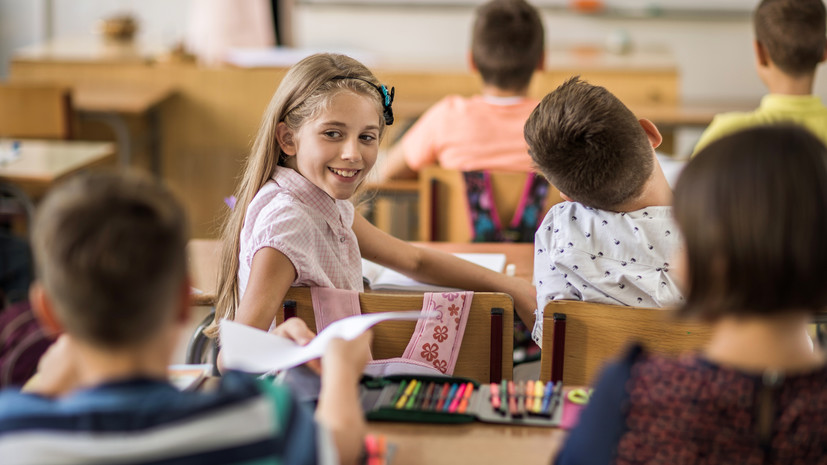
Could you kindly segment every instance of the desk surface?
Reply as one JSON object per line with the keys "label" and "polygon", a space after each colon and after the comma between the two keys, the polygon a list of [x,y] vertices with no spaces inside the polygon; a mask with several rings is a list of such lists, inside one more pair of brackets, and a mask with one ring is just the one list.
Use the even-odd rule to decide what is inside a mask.
{"label": "desk surface", "polygon": [[149,63],[167,50],[164,46],[148,44],[140,41],[125,42],[107,41],[100,37],[64,37],[22,48],[15,51],[13,59],[19,61],[54,62],[71,62],[110,63]]}
{"label": "desk surface", "polygon": [[[205,239],[195,239],[190,241],[188,247],[190,271],[193,286],[202,293],[193,295],[193,304],[210,306],[214,304],[216,288],[216,278],[220,262],[221,242],[217,240]],[[515,276],[531,281],[533,274],[533,244],[527,243],[472,243],[462,244],[458,243],[420,242],[415,244],[451,253],[504,253],[506,257],[506,263],[515,265]]]}
{"label": "desk surface", "polygon": [[467,424],[450,425],[368,422],[368,431],[385,435],[389,443],[395,444],[397,448],[391,462],[394,465],[443,464],[450,465],[470,463],[475,465],[492,464],[548,465],[553,454],[558,451],[567,433],[560,429],[520,426],[495,425],[476,422]]}
{"label": "desk surface", "polygon": [[[15,160],[0,164],[0,179],[16,183],[46,185],[73,172],[95,165],[102,164],[114,159],[115,149],[113,143],[103,142],[20,140],[19,157]],[[0,139],[0,150],[10,150],[12,143],[11,139]]]}
{"label": "desk surface", "polygon": [[135,85],[113,82],[84,82],[72,86],[73,107],[79,111],[88,112],[114,112],[128,114],[142,114],[169,98],[173,93],[173,87],[164,85],[147,83],[148,84]]}

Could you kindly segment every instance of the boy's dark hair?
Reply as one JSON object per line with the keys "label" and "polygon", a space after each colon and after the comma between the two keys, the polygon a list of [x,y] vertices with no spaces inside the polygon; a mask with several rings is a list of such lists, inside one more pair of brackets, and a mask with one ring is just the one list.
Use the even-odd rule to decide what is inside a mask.
{"label": "boy's dark hair", "polygon": [[519,91],[527,87],[544,54],[544,31],[542,22],[536,9],[524,0],[493,0],[480,6],[477,10],[472,35],[472,58],[485,83],[501,89]]}
{"label": "boy's dark hair", "polygon": [[827,40],[825,5],[821,0],[763,0],[756,9],[754,15],[755,38],[766,50],[773,63],[786,73],[793,76],[799,76],[813,73],[816,67],[822,60]]}
{"label": "boy's dark hair", "polygon": [[53,189],[39,207],[33,229],[33,248],[37,276],[54,304],[58,319],[70,334],[101,347],[126,347],[142,342],[157,333],[157,329],[174,316],[171,307],[185,280],[187,264],[186,257],[187,229],[185,212],[172,194],[157,181],[137,174],[94,173],[76,176]]}
{"label": "boy's dark hair", "polygon": [[683,312],[711,320],[727,315],[748,314],[764,316],[781,313],[788,309],[819,310],[827,307],[827,287],[823,282],[827,269],[827,148],[810,132],[799,126],[785,124],[747,129],[717,140],[699,152],[684,169],[674,191],[674,213],[686,243],[688,294]]}
{"label": "boy's dark hair", "polygon": [[594,208],[610,210],[639,195],[653,170],[653,149],[646,133],[633,113],[619,100],[605,88],[592,85],[573,77],[546,96],[532,113],[525,124],[524,133],[533,162],[555,187],[574,200]]}

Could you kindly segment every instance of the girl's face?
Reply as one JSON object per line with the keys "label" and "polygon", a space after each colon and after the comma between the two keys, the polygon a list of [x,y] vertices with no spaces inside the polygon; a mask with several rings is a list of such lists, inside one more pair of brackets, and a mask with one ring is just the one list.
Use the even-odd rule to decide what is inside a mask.
{"label": "girl's face", "polygon": [[380,132],[380,116],[373,101],[367,97],[350,91],[341,91],[334,96],[326,109],[314,119],[306,121],[297,131],[290,130],[284,123],[279,123],[277,135],[280,146],[288,157],[286,165],[298,172],[333,198],[341,200],[349,199],[374,165],[377,158]]}

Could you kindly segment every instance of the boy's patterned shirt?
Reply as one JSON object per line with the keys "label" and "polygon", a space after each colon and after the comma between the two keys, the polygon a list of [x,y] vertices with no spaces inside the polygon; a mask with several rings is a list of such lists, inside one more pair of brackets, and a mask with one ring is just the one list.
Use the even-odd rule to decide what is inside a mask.
{"label": "boy's patterned shirt", "polygon": [[552,207],[545,217],[535,236],[535,252],[534,275],[538,302],[533,338],[540,345],[542,341],[543,308],[547,302],[554,300],[578,300],[600,303],[646,307],[664,307],[678,305],[683,299],[669,271],[670,264],[681,246],[679,231],[673,219],[671,207],[649,207],[632,212],[620,213],[594,209],[575,202],[563,202]]}

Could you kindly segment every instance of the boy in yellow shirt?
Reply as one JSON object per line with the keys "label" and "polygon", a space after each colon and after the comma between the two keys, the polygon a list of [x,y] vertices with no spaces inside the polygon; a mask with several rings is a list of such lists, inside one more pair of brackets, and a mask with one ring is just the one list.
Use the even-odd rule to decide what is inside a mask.
{"label": "boy in yellow shirt", "polygon": [[754,16],[756,68],[759,76],[769,90],[769,94],[764,96],[758,109],[752,112],[731,112],[717,115],[701,137],[695,148],[695,154],[712,141],[745,128],[782,121],[798,123],[807,128],[827,144],[827,109],[817,96],[812,95],[816,67],[827,58],[827,35],[825,31],[825,6],[822,0],[763,0],[755,11]]}

